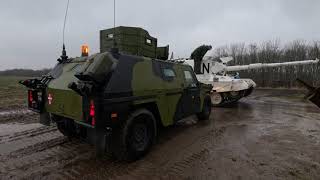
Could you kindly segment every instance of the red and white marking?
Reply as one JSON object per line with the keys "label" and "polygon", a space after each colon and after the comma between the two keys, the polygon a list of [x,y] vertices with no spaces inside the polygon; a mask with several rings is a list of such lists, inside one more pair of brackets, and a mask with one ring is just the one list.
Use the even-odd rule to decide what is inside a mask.
{"label": "red and white marking", "polygon": [[51,94],[49,92],[48,96],[47,100],[48,98],[48,104],[51,105],[52,103],[53,98]]}

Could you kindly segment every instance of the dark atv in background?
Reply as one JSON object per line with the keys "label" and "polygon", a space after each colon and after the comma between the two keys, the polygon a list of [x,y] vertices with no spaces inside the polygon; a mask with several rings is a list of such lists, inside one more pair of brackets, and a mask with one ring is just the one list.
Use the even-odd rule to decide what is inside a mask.
{"label": "dark atv in background", "polygon": [[[195,114],[199,120],[208,120],[211,112],[211,99],[209,93],[213,86],[203,84],[198,81],[191,66],[176,62],[165,61],[168,57],[168,47],[157,47],[157,39],[150,36],[147,31],[140,28],[128,27],[118,27],[114,29],[109,29],[100,31],[100,42],[101,52],[90,56],[84,51],[82,57],[72,58],[67,58],[65,52],[59,62],[49,74],[39,79],[26,80],[21,83],[29,88],[28,93],[28,107],[32,110],[40,113],[40,123],[47,125],[55,121],[59,130],[65,135],[70,137],[83,138],[88,142],[94,144],[98,155],[110,152],[117,158],[123,160],[135,160],[148,152],[155,140],[160,126],[169,126],[188,116]],[[117,49],[112,47],[117,43]]]}

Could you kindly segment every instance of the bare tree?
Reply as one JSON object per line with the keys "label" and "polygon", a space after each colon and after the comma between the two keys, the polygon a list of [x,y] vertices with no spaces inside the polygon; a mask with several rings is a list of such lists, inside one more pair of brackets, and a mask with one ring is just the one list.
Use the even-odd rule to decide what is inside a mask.
{"label": "bare tree", "polygon": [[[225,56],[232,56],[235,60],[228,65],[233,65],[237,64],[240,65],[254,63],[266,63],[279,62],[296,61],[300,60],[320,58],[320,42],[316,41],[309,44],[302,40],[296,40],[281,46],[279,38],[271,41],[266,41],[259,44],[250,44],[246,46],[244,43],[238,43],[220,47],[215,49],[214,56],[218,57]],[[299,87],[299,84],[295,82],[295,78],[299,77],[311,83],[315,86],[320,86],[320,76],[318,75],[320,72],[320,67],[315,65],[305,65],[303,66],[296,66],[282,67],[263,69],[252,70],[241,72],[241,76],[245,78],[252,78],[261,87],[284,87],[288,88]]]}

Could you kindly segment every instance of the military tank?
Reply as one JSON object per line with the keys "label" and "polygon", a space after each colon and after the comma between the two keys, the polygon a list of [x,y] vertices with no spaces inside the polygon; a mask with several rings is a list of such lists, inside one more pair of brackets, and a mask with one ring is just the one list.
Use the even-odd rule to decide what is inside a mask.
{"label": "military tank", "polygon": [[258,63],[243,65],[228,66],[227,63],[234,59],[231,57],[224,57],[217,59],[211,56],[207,56],[211,53],[211,46],[204,45],[199,47],[192,53],[191,58],[187,59],[180,59],[180,61],[185,61],[183,62],[190,65],[193,67],[199,81],[206,84],[212,84],[213,88],[211,92],[211,100],[213,106],[220,106],[235,103],[242,98],[250,95],[255,87],[256,87],[256,83],[251,79],[244,79],[240,78],[238,71],[257,69],[270,68],[285,66],[303,65],[310,64],[319,64],[319,59],[311,60],[293,61],[289,62],[275,63]]}

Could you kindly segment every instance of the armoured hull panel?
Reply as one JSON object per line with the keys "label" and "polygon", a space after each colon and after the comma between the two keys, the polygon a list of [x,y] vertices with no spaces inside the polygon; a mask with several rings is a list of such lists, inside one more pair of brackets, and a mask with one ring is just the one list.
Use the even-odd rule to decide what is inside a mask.
{"label": "armoured hull panel", "polygon": [[213,105],[216,106],[222,105],[230,103],[233,103],[239,100],[243,97],[247,96],[251,94],[253,89],[256,87],[256,83],[253,80],[249,79],[237,79],[233,77],[229,76],[210,75],[206,75],[200,74],[201,75],[197,75],[197,78],[202,82],[206,84],[211,84],[213,87],[211,93],[211,100]]}
{"label": "armoured hull panel", "polygon": [[81,67],[84,62],[73,62],[67,63],[62,66],[62,73],[55,79],[54,79],[49,83],[46,94],[46,98],[47,98],[45,106],[47,111],[50,113],[57,115],[66,117],[80,121],[83,120],[82,108],[81,103],[82,105],[82,97],[78,94],[72,90],[67,87],[71,82],[78,81],[74,75]]}
{"label": "armoured hull panel", "polygon": [[228,76],[210,75],[210,76],[200,74],[202,75],[197,75],[197,78],[203,83],[207,84],[211,84],[214,86],[213,87],[212,91],[219,92],[223,92],[240,91],[245,90],[256,87],[256,83],[253,80],[249,79],[236,79],[233,77]]}

